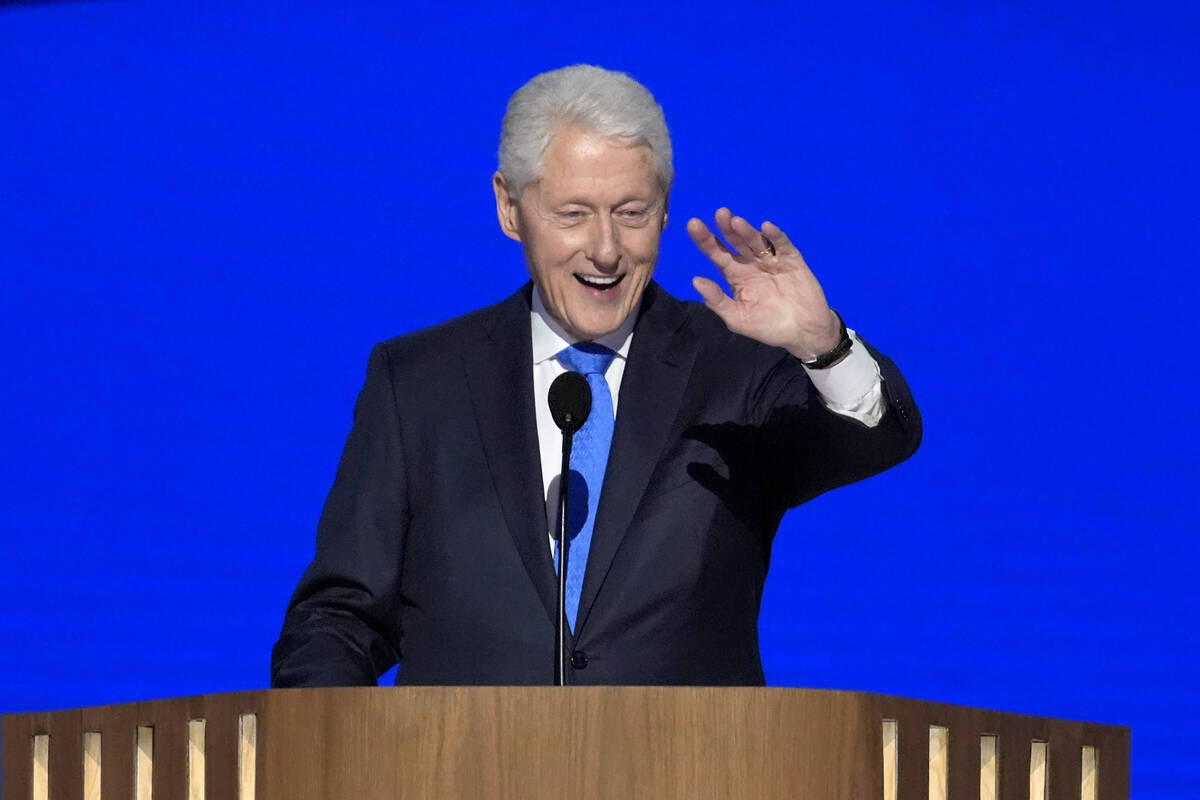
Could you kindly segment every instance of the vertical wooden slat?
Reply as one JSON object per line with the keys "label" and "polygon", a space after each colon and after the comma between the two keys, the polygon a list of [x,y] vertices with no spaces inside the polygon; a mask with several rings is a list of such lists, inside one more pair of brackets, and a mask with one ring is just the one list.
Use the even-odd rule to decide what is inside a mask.
{"label": "vertical wooden slat", "polygon": [[50,755],[50,738],[48,734],[38,734],[33,737],[32,744],[32,781],[31,794],[32,800],[49,800],[50,767],[49,759]]}
{"label": "vertical wooden slat", "polygon": [[0,716],[0,789],[0,798],[28,798],[31,793],[32,771],[32,738],[35,732],[35,715],[31,714],[17,715],[13,713]]}
{"label": "vertical wooden slat", "polygon": [[951,741],[948,753],[947,797],[957,800],[978,800],[978,791],[980,779],[980,755],[978,742],[979,734],[988,728],[978,712],[970,709],[941,712],[938,723],[947,727],[951,732]]}
{"label": "vertical wooden slat", "polygon": [[1047,742],[1035,740],[1031,742],[1030,751],[1029,778],[1029,800],[1046,800],[1047,774],[1049,768]]}
{"label": "vertical wooden slat", "polygon": [[999,794],[999,753],[996,736],[984,734],[980,736],[980,755],[979,794],[980,800],[998,800]]}
{"label": "vertical wooden slat", "polygon": [[188,734],[187,763],[187,800],[205,800],[205,743],[206,723],[205,719],[193,719],[188,721],[187,730]]}
{"label": "vertical wooden slat", "polygon": [[142,702],[138,704],[139,723],[153,727],[153,777],[151,787],[152,796],[161,800],[183,800],[187,791],[187,778],[186,774],[188,750],[186,721],[189,717],[181,703],[164,700]]}
{"label": "vertical wooden slat", "polygon": [[1080,749],[1083,743],[1080,732],[1077,727],[1062,724],[1053,720],[1044,720],[1042,724],[1045,735],[1034,735],[1035,739],[1048,740],[1047,753],[1046,798],[1077,800],[1081,784],[1081,760]]}
{"label": "vertical wooden slat", "polygon": [[1029,800],[1029,789],[1030,739],[1027,733],[1028,729],[1027,725],[1005,725],[1001,723],[997,728],[998,771],[1000,800]]}
{"label": "vertical wooden slat", "polygon": [[252,713],[239,714],[238,775],[238,800],[255,800],[256,793],[257,751],[257,715]]}
{"label": "vertical wooden slat", "polygon": [[45,732],[49,734],[49,800],[79,800],[82,784],[82,728],[80,724],[80,712],[76,710],[67,710],[47,715],[47,727]]}
{"label": "vertical wooden slat", "polygon": [[102,734],[98,731],[85,731],[83,735],[83,800],[101,800],[102,770]]}
{"label": "vertical wooden slat", "polygon": [[1130,729],[1126,727],[1091,725],[1084,725],[1082,740],[1096,748],[1097,763],[1100,768],[1097,774],[1096,791],[1098,800],[1127,800],[1131,797],[1130,772]]}
{"label": "vertical wooden slat", "polygon": [[882,794],[883,800],[897,800],[898,794],[898,724],[896,720],[885,719],[882,723],[883,790]]}
{"label": "vertical wooden slat", "polygon": [[949,729],[943,726],[931,725],[928,729],[928,761],[929,783],[928,796],[929,800],[947,800],[948,784]]}
{"label": "vertical wooden slat", "polygon": [[117,706],[93,707],[81,710],[80,730],[101,732],[101,765],[108,768],[102,769],[100,783],[100,796],[106,800],[130,800],[133,796],[133,781],[136,745],[134,732],[138,721],[135,704],[125,704]]}
{"label": "vertical wooden slat", "polygon": [[138,725],[136,729],[135,761],[134,768],[135,774],[134,779],[135,789],[134,794],[135,800],[153,800],[154,733],[154,726]]}
{"label": "vertical wooden slat", "polygon": [[926,800],[928,793],[928,744],[923,732],[927,730],[928,720],[922,709],[914,708],[910,703],[904,713],[897,715],[900,726],[909,733],[901,733],[897,740],[898,762],[897,768],[898,800]]}
{"label": "vertical wooden slat", "polygon": [[237,800],[238,721],[237,704],[234,695],[212,695],[206,698],[200,715],[206,720],[205,747],[205,788],[207,796],[216,800]]}
{"label": "vertical wooden slat", "polygon": [[1097,748],[1085,745],[1081,749],[1081,773],[1080,796],[1081,800],[1097,800],[1097,786],[1099,778],[1099,769]]}

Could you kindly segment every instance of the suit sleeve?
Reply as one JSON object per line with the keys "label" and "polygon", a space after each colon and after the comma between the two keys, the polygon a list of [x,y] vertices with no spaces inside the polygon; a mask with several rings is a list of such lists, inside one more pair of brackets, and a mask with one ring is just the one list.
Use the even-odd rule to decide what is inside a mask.
{"label": "suit sleeve", "polygon": [[799,362],[787,355],[774,366],[758,398],[764,436],[762,446],[768,455],[766,479],[772,482],[786,506],[793,507],[834,488],[858,481],[883,471],[905,460],[915,452],[922,438],[922,420],[906,380],[892,361],[858,337],[879,365],[885,409],[879,424],[870,428],[855,419],[832,411],[822,403]]}
{"label": "suit sleeve", "polygon": [[371,353],[366,379],[355,406],[354,422],[318,526],[316,553],[290,601],[279,640],[272,651],[272,687],[375,685],[378,677],[400,659],[401,626],[396,612],[405,536],[409,518],[400,426],[388,357],[382,345]]}

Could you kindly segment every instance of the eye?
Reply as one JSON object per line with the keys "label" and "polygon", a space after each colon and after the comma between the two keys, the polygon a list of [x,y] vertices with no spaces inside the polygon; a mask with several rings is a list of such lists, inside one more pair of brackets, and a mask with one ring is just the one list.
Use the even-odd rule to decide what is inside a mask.
{"label": "eye", "polygon": [[567,223],[576,222],[584,219],[587,215],[586,211],[579,209],[565,209],[556,212],[556,217],[561,221]]}
{"label": "eye", "polygon": [[624,224],[634,226],[639,226],[644,224],[649,220],[650,212],[648,209],[638,208],[625,208],[619,209],[616,213],[616,218]]}

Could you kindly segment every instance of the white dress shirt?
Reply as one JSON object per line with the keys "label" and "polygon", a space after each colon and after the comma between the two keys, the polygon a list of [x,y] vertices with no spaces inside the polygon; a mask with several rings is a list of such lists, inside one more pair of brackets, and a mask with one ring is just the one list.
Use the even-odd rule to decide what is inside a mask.
{"label": "white dress shirt", "polygon": [[[562,435],[551,415],[547,401],[550,384],[567,369],[556,359],[558,353],[576,342],[548,312],[535,284],[532,297],[531,328],[535,411],[551,554],[555,549],[555,525],[558,503],[558,482],[562,453]],[[839,363],[825,370],[806,370],[822,401],[832,411],[853,418],[868,427],[874,427],[882,418],[884,409],[880,373],[877,363],[861,344],[855,332],[849,331],[854,343],[848,355]],[[604,374],[611,392],[614,414],[619,413],[618,399],[639,307],[635,307],[619,329],[593,341],[614,351],[616,355]]]}

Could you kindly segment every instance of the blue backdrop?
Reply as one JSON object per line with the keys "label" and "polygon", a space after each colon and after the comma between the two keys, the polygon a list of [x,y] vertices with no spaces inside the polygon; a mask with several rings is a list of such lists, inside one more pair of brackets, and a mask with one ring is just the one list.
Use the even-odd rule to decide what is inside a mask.
{"label": "blue backdrop", "polygon": [[1200,20],[1196,4],[1149,3],[1135,8],[1007,2],[897,8],[895,3],[607,5],[364,3],[86,2],[0,5],[0,340],[3,344],[0,606],[0,712],[263,687],[286,600],[306,561],[372,343],[504,297],[525,279],[519,247],[498,232],[489,182],[506,97],[536,71],[586,61],[629,71],[657,93],[673,129],[678,177],[657,277],[672,291],[691,298],[690,276],[714,271],[688,240],[682,222],[726,204],[755,221],[776,220],[800,247],[843,316],[902,365],[925,412],[927,439],[912,462],[792,512],[778,537],[760,629],[772,684],[843,688],[1132,725],[1136,798],[1194,797],[1200,599],[1195,584],[1200,437],[1193,407],[1200,379],[1191,350],[1195,338]]}

